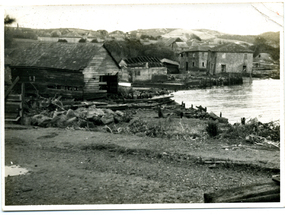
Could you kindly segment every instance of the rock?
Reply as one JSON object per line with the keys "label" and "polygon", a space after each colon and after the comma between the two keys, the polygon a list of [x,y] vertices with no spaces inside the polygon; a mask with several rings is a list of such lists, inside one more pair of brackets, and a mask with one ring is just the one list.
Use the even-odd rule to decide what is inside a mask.
{"label": "rock", "polygon": [[31,119],[31,125],[37,125],[41,127],[46,127],[50,125],[52,118],[39,114],[38,115],[34,115]]}
{"label": "rock", "polygon": [[67,115],[61,115],[57,117],[52,120],[53,125],[54,124],[56,124],[57,127],[62,127],[60,128],[66,127],[66,121],[68,120],[66,116]]}
{"label": "rock", "polygon": [[81,107],[77,109],[76,108],[75,113],[76,115],[81,118],[86,118],[87,112],[88,112],[86,108],[82,107]]}
{"label": "rock", "polygon": [[94,123],[96,125],[102,125],[103,124],[101,118],[103,117],[101,116],[94,116],[90,119],[89,120],[93,122],[91,123]]}
{"label": "rock", "polygon": [[212,112],[210,112],[209,115],[211,118],[215,120],[219,118],[217,115]]}
{"label": "rock", "polygon": [[56,111],[58,110],[54,111],[52,119],[53,118],[54,118],[61,115],[65,113],[65,111]]}
{"label": "rock", "polygon": [[102,123],[105,125],[110,124],[114,122],[114,116],[110,114],[111,115],[104,115],[101,119]]}
{"label": "rock", "polygon": [[119,123],[123,121],[123,117],[122,117],[118,115],[114,115],[114,121],[115,123]]}
{"label": "rock", "polygon": [[89,119],[93,118],[95,116],[104,116],[105,114],[103,110],[101,109],[89,109],[87,112],[86,118]]}
{"label": "rock", "polygon": [[65,124],[67,126],[71,126],[75,123],[77,122],[77,117],[75,117],[77,116],[73,117],[67,120]]}
{"label": "rock", "polygon": [[125,114],[121,111],[118,110],[114,113],[117,115],[123,117],[124,115]]}
{"label": "rock", "polygon": [[73,118],[79,116],[77,115],[76,115],[74,111],[71,109],[69,109],[66,114],[66,115],[68,119]]}
{"label": "rock", "polygon": [[87,127],[87,123],[88,125],[87,121],[80,119],[78,122],[78,126],[82,128],[83,128]]}
{"label": "rock", "polygon": [[115,113],[110,109],[105,109],[103,110],[105,114],[110,114],[114,115]]}

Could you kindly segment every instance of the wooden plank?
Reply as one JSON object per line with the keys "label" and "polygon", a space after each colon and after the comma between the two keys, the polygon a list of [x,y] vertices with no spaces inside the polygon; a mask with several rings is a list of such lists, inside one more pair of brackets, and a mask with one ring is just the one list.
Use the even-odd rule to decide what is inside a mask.
{"label": "wooden plank", "polygon": [[18,75],[15,80],[14,80],[12,84],[7,90],[5,93],[5,100],[6,98],[10,93],[14,87],[20,79]]}
{"label": "wooden plank", "polygon": [[6,101],[9,102],[21,101],[22,99],[22,95],[20,94],[11,94],[7,96]]}
{"label": "wooden plank", "polygon": [[280,202],[280,185],[274,182],[269,182],[271,183],[267,183],[251,185],[224,190],[222,190],[212,193],[205,193],[204,196],[204,202],[207,203],[222,203],[243,202]]}
{"label": "wooden plank", "polygon": [[19,112],[15,112],[13,113],[5,113],[5,119],[17,119],[15,118],[19,117]]}
{"label": "wooden plank", "polygon": [[5,121],[13,122],[17,122],[21,117],[20,116],[18,117],[14,119],[15,118],[11,119],[5,119]]}

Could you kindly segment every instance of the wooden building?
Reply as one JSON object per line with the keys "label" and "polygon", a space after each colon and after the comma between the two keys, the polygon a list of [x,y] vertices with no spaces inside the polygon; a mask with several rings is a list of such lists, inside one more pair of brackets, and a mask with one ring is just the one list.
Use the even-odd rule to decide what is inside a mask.
{"label": "wooden building", "polygon": [[163,81],[167,80],[167,68],[163,65],[159,59],[155,57],[143,56],[142,57],[138,57],[126,59],[122,59],[119,64],[121,68],[120,78],[120,81],[126,81],[131,83],[143,81]]}
{"label": "wooden building", "polygon": [[179,53],[180,69],[181,72],[195,71],[200,72],[204,72],[207,70],[208,50],[211,48],[207,46],[194,46],[196,47],[191,47],[190,49],[183,51]]}
{"label": "wooden building", "polygon": [[253,51],[240,45],[232,43],[227,43],[229,44],[223,44],[210,49],[208,53],[207,72],[213,75],[220,73],[250,73],[252,72],[253,60]]}
{"label": "wooden building", "polygon": [[[33,94],[38,93],[39,95],[51,97],[56,95],[79,99],[92,99],[106,96],[108,89],[114,92],[117,85],[117,73],[120,71],[119,66],[109,52],[102,44],[87,43],[60,43],[34,42],[24,47],[16,49],[7,56],[9,58],[11,71],[12,81],[18,76],[20,79],[18,84],[25,83],[26,93],[29,94]],[[107,86],[112,83],[115,87]]]}
{"label": "wooden building", "polygon": [[180,73],[179,68],[180,64],[178,62],[164,58],[161,61],[163,65],[163,66],[167,68],[167,74],[178,74]]}

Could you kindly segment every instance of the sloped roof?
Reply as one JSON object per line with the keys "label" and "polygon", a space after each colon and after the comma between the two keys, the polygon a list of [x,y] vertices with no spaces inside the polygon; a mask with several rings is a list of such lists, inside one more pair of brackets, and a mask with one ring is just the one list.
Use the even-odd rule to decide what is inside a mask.
{"label": "sloped roof", "polygon": [[191,47],[187,50],[182,51],[179,53],[192,52],[207,52],[210,50],[208,49],[212,49],[208,46],[194,46],[192,47]]}
{"label": "sloped roof", "polygon": [[189,47],[186,42],[176,42],[177,46],[183,48],[185,48]]}
{"label": "sloped roof", "polygon": [[122,60],[127,64],[127,67],[134,67],[145,66],[147,62],[148,64],[148,66],[151,67],[158,67],[162,66],[160,59],[156,58],[158,57],[142,56],[137,57],[125,59]]}
{"label": "sloped roof", "polygon": [[240,45],[232,43],[227,43],[229,44],[225,44],[219,45],[211,49],[211,51],[216,52],[224,52],[241,53],[253,53],[253,51]]}
{"label": "sloped roof", "polygon": [[163,63],[166,63],[175,65],[180,66],[180,64],[178,62],[174,61],[164,58],[160,61]]}
{"label": "sloped roof", "polygon": [[167,40],[165,44],[168,46],[169,46],[173,43],[176,42],[180,42],[184,41],[180,38],[179,37],[175,38],[171,38],[168,40]]}
{"label": "sloped roof", "polygon": [[76,71],[85,68],[91,60],[99,51],[99,49],[103,46],[96,43],[61,43],[59,42],[55,43],[35,42],[26,47],[18,48],[11,52],[8,57],[11,61],[11,66],[18,67],[29,67],[50,68],[59,69],[74,70]]}

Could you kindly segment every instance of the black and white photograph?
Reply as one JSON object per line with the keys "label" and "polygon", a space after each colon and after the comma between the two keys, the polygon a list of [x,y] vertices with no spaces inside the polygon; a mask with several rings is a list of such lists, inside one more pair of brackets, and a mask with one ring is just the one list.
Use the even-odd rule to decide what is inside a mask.
{"label": "black and white photograph", "polygon": [[2,174],[2,211],[104,209],[133,209],[253,207],[284,207],[284,199],[280,187],[284,166],[284,121],[283,40],[284,6],[283,2],[183,3],[116,3],[108,4],[103,2],[94,4],[40,4],[35,2],[31,4],[3,5],[3,16],[1,54],[1,130]]}

